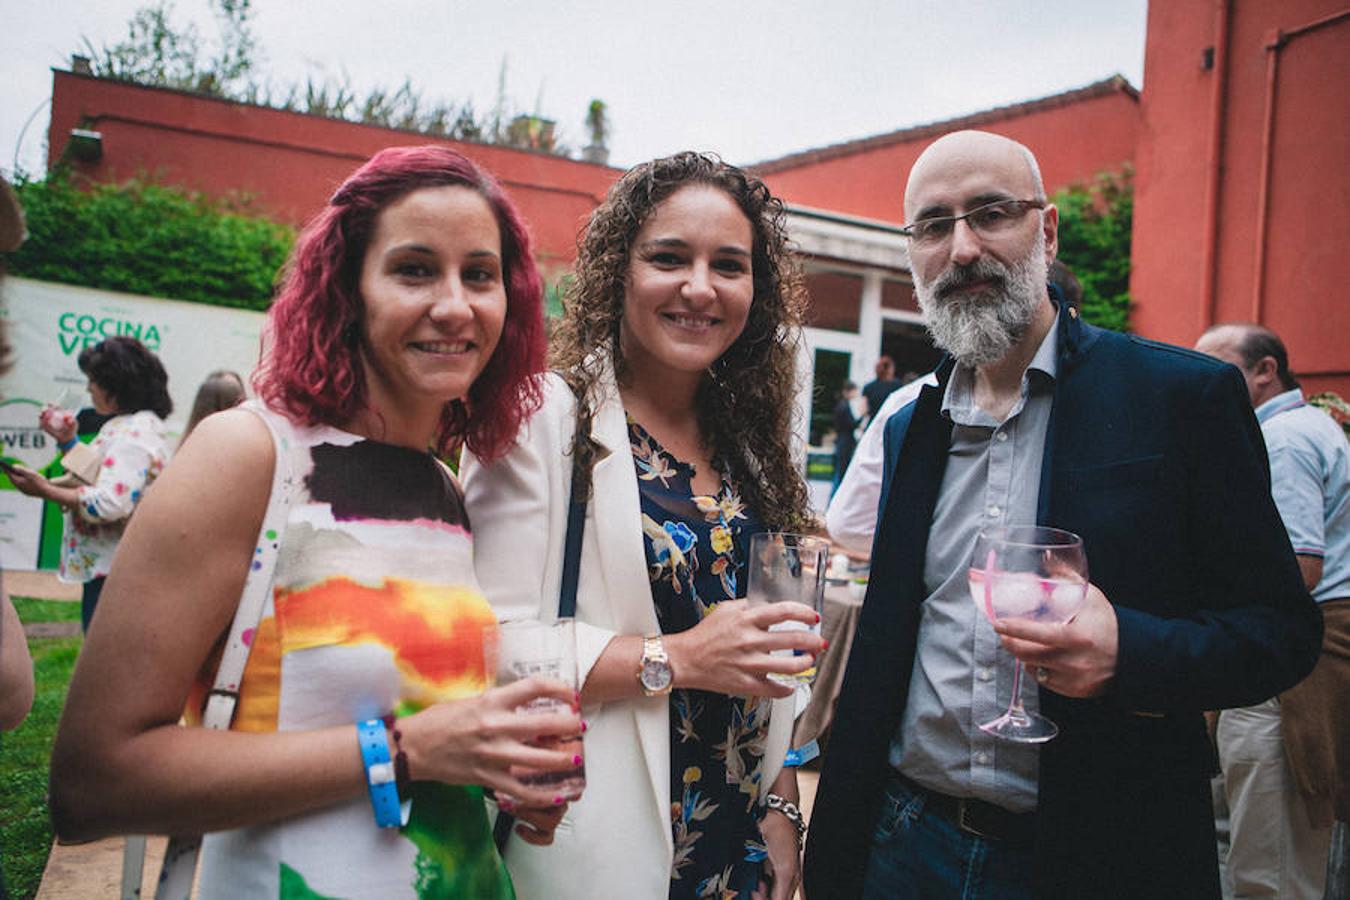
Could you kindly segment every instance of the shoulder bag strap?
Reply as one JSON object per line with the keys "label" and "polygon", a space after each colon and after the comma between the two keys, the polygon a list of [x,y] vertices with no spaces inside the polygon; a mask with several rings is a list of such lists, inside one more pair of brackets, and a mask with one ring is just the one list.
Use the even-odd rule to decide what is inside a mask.
{"label": "shoulder bag strap", "polygon": [[[252,560],[203,715],[203,727],[218,730],[230,729],[238,701],[241,683],[255,633],[272,590],[282,535],[293,503],[296,486],[291,474],[289,441],[266,413],[254,409],[271,433],[275,450],[275,462],[269,499]],[[155,894],[156,900],[187,900],[190,894],[202,839],[201,835],[178,835],[170,838]]]}
{"label": "shoulder bag strap", "polygon": [[581,546],[584,533],[587,499],[581,480],[582,464],[574,452],[572,470],[570,494],[558,609],[558,618],[571,618],[575,616],[576,598],[579,576]]}

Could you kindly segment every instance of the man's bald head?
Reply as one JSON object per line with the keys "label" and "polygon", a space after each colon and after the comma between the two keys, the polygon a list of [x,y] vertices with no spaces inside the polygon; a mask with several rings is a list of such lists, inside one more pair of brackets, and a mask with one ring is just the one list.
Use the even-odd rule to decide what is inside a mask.
{"label": "man's bald head", "polygon": [[[979,131],[960,131],[944,136],[925,149],[912,168],[905,195],[905,220],[930,223],[929,232],[909,242],[911,270],[920,307],[935,343],[952,354],[963,366],[980,367],[998,362],[1026,340],[1039,341],[1054,322],[1055,310],[1046,287],[1046,270],[1057,249],[1058,210],[1044,202],[1044,190],[1034,157],[1025,146],[1001,136]],[[979,219],[969,217],[975,210],[984,210]],[[936,227],[944,219],[946,228]]]}
{"label": "man's bald head", "polygon": [[953,174],[974,177],[981,175],[1000,177],[1007,181],[1007,187],[1027,199],[1045,200],[1046,196],[1038,164],[1032,152],[1025,146],[1008,138],[988,132],[965,130],[947,134],[930,144],[920,155],[911,169],[904,197],[905,219],[912,222],[921,212],[924,204],[923,189],[937,178],[950,178]]}
{"label": "man's bald head", "polygon": [[1299,383],[1290,370],[1286,348],[1280,338],[1271,330],[1255,323],[1231,322],[1211,326],[1196,343],[1195,350],[1235,365],[1243,374],[1254,406],[1258,406],[1280,393],[1298,388]]}

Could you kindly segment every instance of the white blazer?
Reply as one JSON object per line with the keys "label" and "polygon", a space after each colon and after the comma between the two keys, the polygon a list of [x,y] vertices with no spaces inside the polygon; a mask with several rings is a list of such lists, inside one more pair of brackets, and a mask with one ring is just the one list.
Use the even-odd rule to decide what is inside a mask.
{"label": "white blazer", "polygon": [[[521,899],[667,898],[674,850],[671,826],[669,699],[640,697],[584,707],[587,786],[582,799],[572,804],[549,847],[534,847],[513,836],[505,857]],[[575,398],[563,379],[552,373],[546,376],[544,406],[527,424],[511,453],[486,468],[467,452],[461,469],[474,545],[475,572],[482,588],[501,620],[556,617],[571,478],[571,445],[575,427]],[[611,639],[619,635],[645,635],[660,632],[651,593],[641,527],[639,493],[625,415],[612,374],[607,372],[592,398],[592,436],[602,448],[593,470],[593,492],[587,508],[577,596],[578,669],[582,680]],[[760,799],[779,774],[792,732],[794,698],[773,702]]]}

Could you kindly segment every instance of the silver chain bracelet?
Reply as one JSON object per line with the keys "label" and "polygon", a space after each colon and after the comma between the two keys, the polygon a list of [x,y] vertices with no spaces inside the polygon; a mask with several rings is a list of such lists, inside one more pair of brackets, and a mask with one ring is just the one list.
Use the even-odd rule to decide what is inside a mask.
{"label": "silver chain bracelet", "polygon": [[800,809],[796,804],[777,794],[771,792],[766,794],[765,803],[767,808],[779,812],[791,822],[795,829],[799,847],[803,841],[807,828],[804,817]]}

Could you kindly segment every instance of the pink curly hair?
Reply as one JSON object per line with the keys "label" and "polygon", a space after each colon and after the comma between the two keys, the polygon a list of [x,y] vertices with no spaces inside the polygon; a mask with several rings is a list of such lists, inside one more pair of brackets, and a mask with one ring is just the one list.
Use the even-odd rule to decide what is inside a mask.
{"label": "pink curly hair", "polygon": [[367,403],[359,336],[365,312],[358,288],[364,256],[380,212],[391,203],[417,189],[451,185],[465,186],[479,193],[493,210],[499,225],[507,308],[501,337],[488,363],[470,389],[467,402],[454,401],[445,406],[434,449],[443,456],[462,440],[480,459],[491,460],[508,450],[523,423],[542,402],[537,375],[544,367],[546,348],[541,279],[531,254],[531,239],[521,216],[494,178],[461,154],[441,146],[393,147],[378,152],[340,186],[325,208],[307,225],[297,242],[268,315],[264,357],[252,380],[256,392],[269,405],[306,424],[344,425]]}

